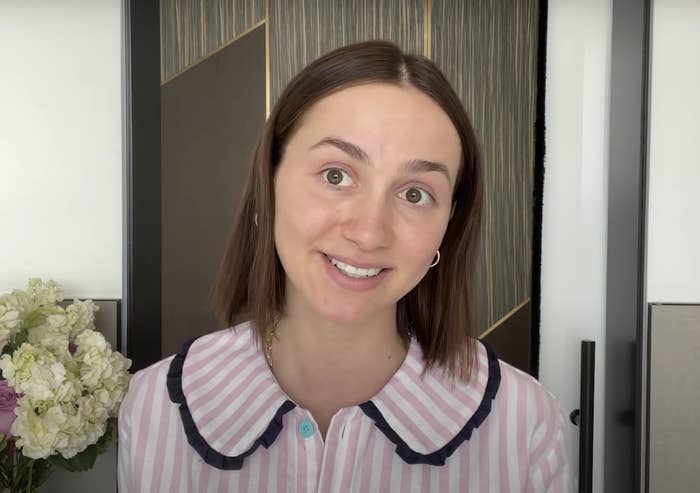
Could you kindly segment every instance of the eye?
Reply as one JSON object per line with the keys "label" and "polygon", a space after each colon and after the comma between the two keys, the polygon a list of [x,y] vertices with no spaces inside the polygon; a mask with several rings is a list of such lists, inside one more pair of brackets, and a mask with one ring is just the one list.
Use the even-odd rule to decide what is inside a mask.
{"label": "eye", "polygon": [[330,184],[336,186],[343,187],[347,187],[351,186],[352,182],[350,177],[348,173],[341,169],[337,168],[331,168],[326,170],[322,173],[325,180]]}
{"label": "eye", "polygon": [[424,190],[420,188],[415,187],[411,187],[399,193],[398,196],[412,204],[417,205],[427,205],[432,202],[432,198],[429,193]]}

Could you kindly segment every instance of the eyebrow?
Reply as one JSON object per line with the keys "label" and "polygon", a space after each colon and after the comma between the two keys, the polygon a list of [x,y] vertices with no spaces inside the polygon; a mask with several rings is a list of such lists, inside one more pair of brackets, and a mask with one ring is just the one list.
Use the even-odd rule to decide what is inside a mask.
{"label": "eyebrow", "polygon": [[[312,150],[320,147],[329,146],[335,147],[356,160],[368,165],[372,164],[366,152],[358,146],[345,140],[335,137],[326,137],[309,148]],[[448,168],[445,164],[438,162],[427,160],[414,158],[404,163],[400,168],[401,172],[406,173],[438,172],[444,175],[450,184],[452,183]]]}

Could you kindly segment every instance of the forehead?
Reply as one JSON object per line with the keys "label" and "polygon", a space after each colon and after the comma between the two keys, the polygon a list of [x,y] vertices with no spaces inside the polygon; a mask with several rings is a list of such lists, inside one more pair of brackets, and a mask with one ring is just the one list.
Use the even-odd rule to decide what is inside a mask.
{"label": "forehead", "polygon": [[364,149],[371,158],[394,158],[398,161],[416,158],[442,162],[450,168],[452,176],[456,176],[461,154],[460,140],[456,129],[448,116],[434,100],[414,87],[383,83],[368,83],[342,89],[324,97],[311,106],[303,116],[292,141],[297,140],[297,144],[310,146],[329,135],[348,140]]}

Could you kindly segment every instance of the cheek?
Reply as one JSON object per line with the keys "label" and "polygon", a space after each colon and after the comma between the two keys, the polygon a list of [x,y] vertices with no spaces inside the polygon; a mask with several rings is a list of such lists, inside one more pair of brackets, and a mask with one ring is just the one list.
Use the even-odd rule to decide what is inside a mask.
{"label": "cheek", "polygon": [[423,274],[428,265],[432,262],[440,245],[443,238],[446,227],[441,221],[432,221],[421,226],[413,225],[403,227],[397,236],[400,240],[402,256],[410,262],[413,271]]}
{"label": "cheek", "polygon": [[[304,248],[303,243],[310,243],[330,227],[334,214],[329,207],[312,194],[305,191],[298,193],[291,191],[289,187],[276,187],[275,214],[275,241],[277,245],[278,251],[294,248]],[[303,190],[306,188],[300,185],[299,190]]]}

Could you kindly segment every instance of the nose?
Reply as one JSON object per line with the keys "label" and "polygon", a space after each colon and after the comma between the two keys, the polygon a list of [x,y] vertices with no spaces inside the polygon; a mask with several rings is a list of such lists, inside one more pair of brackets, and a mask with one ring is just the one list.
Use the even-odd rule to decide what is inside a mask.
{"label": "nose", "polygon": [[362,251],[371,251],[389,246],[392,238],[392,209],[384,198],[363,196],[352,202],[343,225],[343,237],[352,242]]}

